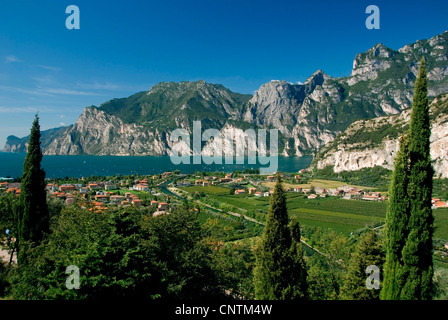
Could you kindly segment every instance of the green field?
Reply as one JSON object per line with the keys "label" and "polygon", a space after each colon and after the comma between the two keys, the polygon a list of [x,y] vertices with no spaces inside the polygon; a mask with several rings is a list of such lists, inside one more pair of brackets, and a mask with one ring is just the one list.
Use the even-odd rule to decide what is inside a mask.
{"label": "green field", "polygon": [[226,194],[228,195],[223,195],[219,196],[215,195],[210,195],[213,199],[219,201],[235,206],[244,210],[262,210],[267,212],[269,205],[269,197],[263,197],[259,198],[251,195],[246,194],[240,195],[232,195]]}
{"label": "green field", "polygon": [[219,213],[209,210],[202,208],[198,215],[199,222],[203,225],[207,224],[211,220],[216,220],[217,224],[213,229],[214,235],[223,240],[228,241],[232,241],[244,239],[251,238],[260,234],[263,227],[255,223],[242,218],[239,218],[231,215]]}
{"label": "green field", "polygon": [[434,238],[438,238],[448,240],[448,208],[438,208],[440,209],[433,210],[433,212],[435,219],[435,227]]}
{"label": "green field", "polygon": [[179,189],[186,191],[192,194],[196,192],[203,192],[210,195],[221,195],[225,194],[228,195],[230,194],[230,190],[231,189],[227,188],[212,186],[205,186],[207,187],[199,186],[192,186],[190,187],[180,187]]}
{"label": "green field", "polygon": [[[346,234],[350,233],[368,226],[377,226],[384,224],[386,215],[387,206],[387,202],[373,202],[357,200],[346,200],[333,197],[313,199],[309,199],[297,193],[287,193],[287,205],[288,211],[291,216],[296,217],[301,224],[329,229]],[[189,192],[203,191],[212,199],[247,211],[248,210],[268,212],[269,204],[269,197],[258,198],[254,196],[246,194],[240,195],[230,195],[228,188],[217,187],[213,186],[205,187],[195,186],[193,187],[181,188]],[[448,209],[438,209],[433,211],[435,218],[435,230],[434,237],[448,240]]]}

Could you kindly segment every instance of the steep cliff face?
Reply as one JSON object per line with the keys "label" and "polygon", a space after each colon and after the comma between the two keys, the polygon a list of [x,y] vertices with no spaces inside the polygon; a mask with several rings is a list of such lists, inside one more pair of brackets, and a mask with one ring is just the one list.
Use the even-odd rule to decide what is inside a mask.
{"label": "steep cliff face", "polygon": [[342,101],[344,94],[344,88],[336,81],[319,69],[303,84],[292,84],[285,81],[272,81],[262,86],[248,103],[243,116],[244,120],[264,127],[277,128],[287,140],[285,144],[284,155],[300,155],[313,153],[324,143],[332,140],[336,133],[327,126],[335,121],[335,105]]}
{"label": "steep cliff face", "polygon": [[63,136],[58,139],[53,140],[44,150],[44,154],[51,155],[61,154],[66,155],[95,154],[93,155],[166,155],[170,144],[165,133],[157,130],[153,131],[149,131],[144,126],[136,124],[127,124],[117,117],[110,115],[103,111],[95,107],[90,107],[85,109],[83,113],[71,129]]}
{"label": "steep cliff face", "polygon": [[[397,115],[381,117],[375,119],[355,121],[348,129],[339,135],[330,143],[322,148],[317,154],[313,161],[311,167],[319,169],[322,169],[328,166],[334,166],[334,172],[351,171],[377,166],[381,166],[391,170],[393,169],[394,160],[399,147],[398,138],[407,130],[410,117],[410,108]],[[448,95],[444,95],[434,99],[431,104],[430,108],[432,125],[431,136],[431,157],[433,162],[433,166],[437,177],[448,178]]]}
{"label": "steep cliff face", "polygon": [[[19,138],[15,136],[8,136],[3,152],[15,152],[22,153],[27,152],[28,144],[29,140],[29,136],[23,137],[24,138]],[[72,126],[65,126],[67,127],[62,127],[41,131],[41,145],[43,149],[46,149],[50,143],[54,140],[65,135],[66,133]]]}
{"label": "steep cliff face", "polygon": [[272,81],[262,86],[248,103],[244,113],[244,120],[258,125],[278,128],[287,140],[283,154],[295,155],[314,154],[324,145],[333,140],[336,135],[344,130],[356,120],[396,114],[411,106],[414,85],[418,69],[418,61],[423,55],[427,59],[429,71],[429,95],[434,96],[442,92],[448,92],[448,31],[431,39],[419,41],[395,51],[381,44],[376,45],[365,53],[360,53],[354,58],[352,74],[345,78],[332,78],[319,69],[303,84],[293,84],[282,81]]}
{"label": "steep cliff face", "polygon": [[[423,55],[427,60],[429,75],[429,96],[448,91],[448,31],[440,35],[405,46],[397,51],[378,44],[366,52],[358,54],[354,60],[350,77],[334,78],[319,70],[309,77],[304,84],[294,84],[283,81],[271,81],[261,86],[253,96],[235,93],[220,85],[208,83],[204,81],[159,83],[146,92],[141,92],[126,98],[111,100],[97,107],[87,107],[74,125],[54,132],[42,145],[46,154],[83,154],[104,155],[109,154],[132,155],[165,155],[170,153],[171,143],[168,136],[174,129],[183,128],[192,133],[192,122],[200,119],[203,131],[210,128],[221,130],[227,126],[241,129],[274,128],[280,131],[279,152],[284,155],[313,155],[356,121],[397,114],[411,105],[418,64]],[[25,151],[27,138],[9,137],[4,150],[12,152]]]}

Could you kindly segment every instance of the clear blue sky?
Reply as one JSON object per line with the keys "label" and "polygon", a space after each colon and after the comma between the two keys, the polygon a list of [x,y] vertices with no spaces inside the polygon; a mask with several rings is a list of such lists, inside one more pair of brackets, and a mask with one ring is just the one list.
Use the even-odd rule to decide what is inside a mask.
{"label": "clear blue sky", "polygon": [[[0,2],[0,149],[2,149],[7,136],[13,134],[21,137],[28,134],[35,112],[39,111],[42,130],[74,123],[85,107],[146,90],[160,81],[192,81],[202,79],[212,83],[220,83],[234,91],[242,93],[253,93],[261,85],[273,79],[282,79],[292,82],[303,81],[319,68],[334,77],[349,76],[355,54],[367,50],[380,42],[396,50],[419,39],[426,39],[448,30],[448,0],[407,1],[343,1],[314,1],[208,0],[120,1],[54,0],[24,1],[17,0]],[[369,30],[365,27],[366,7],[372,4],[380,7],[380,30]],[[80,30],[68,30],[65,25],[67,6],[74,4],[80,8]]]}

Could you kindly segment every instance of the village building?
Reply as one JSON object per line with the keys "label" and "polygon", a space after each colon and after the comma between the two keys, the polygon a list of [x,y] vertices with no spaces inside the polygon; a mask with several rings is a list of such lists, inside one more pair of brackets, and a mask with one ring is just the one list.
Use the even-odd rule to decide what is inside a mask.
{"label": "village building", "polygon": [[95,183],[90,183],[92,184],[88,184],[87,187],[89,190],[98,190],[102,188],[97,184]]}
{"label": "village building", "polygon": [[111,195],[110,197],[110,201],[117,203],[118,203],[125,200],[126,198],[125,196],[119,195]]}
{"label": "village building", "polygon": [[134,186],[133,189],[139,191],[147,191],[145,192],[149,191],[149,189],[148,185],[142,184],[138,184]]}
{"label": "village building", "polygon": [[79,193],[82,194],[84,194],[88,193],[88,188],[86,187],[82,187],[79,189]]}
{"label": "village building", "polygon": [[159,211],[154,212],[152,216],[154,217],[165,214],[169,214],[170,213],[166,211],[162,211],[158,210]]}
{"label": "village building", "polygon": [[256,192],[256,188],[249,188],[248,191],[249,194],[254,194]]}
{"label": "village building", "polygon": [[327,191],[325,188],[315,187],[315,193],[319,195],[326,193]]}
{"label": "village building", "polygon": [[344,195],[343,198],[343,199],[347,200],[351,200],[352,198],[351,194],[348,194],[348,193]]}
{"label": "village building", "polygon": [[158,206],[158,211],[167,211],[168,207],[168,203],[164,202],[160,202]]}
{"label": "village building", "polygon": [[9,187],[9,183],[7,182],[1,182],[0,185],[0,189],[7,189]]}
{"label": "village building", "polygon": [[138,199],[133,199],[132,204],[134,204],[136,206],[141,206],[142,204],[142,200]]}
{"label": "village building", "polygon": [[106,195],[98,194],[94,196],[94,198],[97,202],[106,203],[107,201],[107,197]]}
{"label": "village building", "polygon": [[184,180],[186,181],[181,181],[177,182],[177,186],[180,187],[186,187],[191,186],[191,182],[189,181],[188,181]]}
{"label": "village building", "polygon": [[16,195],[14,196],[18,196],[20,195],[20,191],[22,191],[18,188],[14,187],[15,188],[8,188],[6,191],[6,193],[10,193]]}
{"label": "village building", "polygon": [[366,194],[364,196],[363,194],[362,200],[373,201],[379,201],[380,199],[380,197],[374,195],[370,195]]}
{"label": "village building", "polygon": [[243,189],[237,189],[239,190],[235,190],[235,194],[239,195],[240,194],[244,194],[245,192],[245,190]]}
{"label": "village building", "polygon": [[105,188],[106,191],[111,190],[116,190],[117,188],[118,187],[114,184],[105,184],[104,188]]}
{"label": "village building", "polygon": [[434,209],[440,208],[444,208],[448,207],[448,203],[447,202],[443,202],[439,200],[441,199],[437,199],[438,201],[433,202],[432,207]]}
{"label": "village building", "polygon": [[58,190],[61,192],[73,192],[75,190],[75,186],[71,184],[64,184],[60,186],[59,186]]}

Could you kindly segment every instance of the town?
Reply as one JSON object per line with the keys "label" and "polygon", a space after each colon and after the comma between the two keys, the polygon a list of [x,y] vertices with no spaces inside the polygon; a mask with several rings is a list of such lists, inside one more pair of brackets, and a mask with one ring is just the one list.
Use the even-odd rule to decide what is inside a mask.
{"label": "town", "polygon": [[[211,173],[199,172],[192,174],[184,174],[177,171],[173,172],[166,172],[157,175],[100,177],[55,179],[47,179],[46,189],[49,197],[61,200],[67,205],[77,204],[92,211],[102,211],[112,206],[140,206],[154,208],[156,215],[169,212],[169,204],[181,198],[182,190],[178,188],[203,187],[195,190],[196,194],[202,191],[206,193],[209,186],[228,188],[230,194],[259,198],[271,196],[274,192],[273,187],[275,180],[275,175],[260,175],[257,169],[255,173],[246,173],[236,172],[232,173],[216,172]],[[347,185],[342,185],[335,187],[324,187],[313,184],[312,175],[305,169],[301,169],[298,174],[292,173],[280,173],[287,193],[298,193],[311,200],[332,197],[348,200],[369,201],[375,201],[382,202],[387,200],[386,192],[373,191],[372,188]],[[0,182],[0,193],[8,193],[20,195],[21,182]],[[448,207],[448,202],[433,197],[432,202],[433,209]]]}

